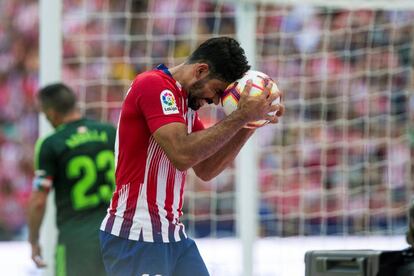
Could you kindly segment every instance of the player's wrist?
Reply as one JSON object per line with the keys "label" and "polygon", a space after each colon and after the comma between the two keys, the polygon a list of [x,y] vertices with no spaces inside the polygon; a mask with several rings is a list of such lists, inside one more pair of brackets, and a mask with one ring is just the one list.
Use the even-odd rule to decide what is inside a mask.
{"label": "player's wrist", "polygon": [[229,115],[229,117],[236,121],[240,122],[241,126],[243,127],[248,123],[251,121],[249,117],[248,111],[247,113],[246,110],[242,109],[238,109]]}
{"label": "player's wrist", "polygon": [[28,240],[32,247],[33,246],[38,246],[39,244],[39,239],[35,237],[29,237],[29,238]]}

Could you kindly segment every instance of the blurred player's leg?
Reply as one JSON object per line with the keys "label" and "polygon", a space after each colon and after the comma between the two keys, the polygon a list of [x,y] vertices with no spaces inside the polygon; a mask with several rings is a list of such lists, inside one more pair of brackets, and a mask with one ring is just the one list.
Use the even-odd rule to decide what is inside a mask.
{"label": "blurred player's leg", "polygon": [[98,245],[100,243],[94,243],[86,242],[82,243],[76,242],[70,242],[72,243],[60,244],[58,245],[56,253],[56,276],[101,276],[106,275],[101,256],[100,249]]}

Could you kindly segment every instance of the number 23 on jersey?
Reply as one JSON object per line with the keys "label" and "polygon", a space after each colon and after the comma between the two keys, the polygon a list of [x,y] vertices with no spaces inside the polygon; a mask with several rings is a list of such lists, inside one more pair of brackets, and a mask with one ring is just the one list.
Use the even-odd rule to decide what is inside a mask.
{"label": "number 23 on jersey", "polygon": [[[78,179],[72,188],[71,193],[71,197],[74,210],[81,210],[94,207],[103,202],[107,203],[110,201],[115,184],[114,157],[114,153],[109,150],[103,150],[98,153],[95,159],[86,155],[81,155],[74,157],[69,161],[66,172],[68,179]],[[103,173],[105,181],[104,183],[97,183],[98,179],[98,174]],[[97,187],[96,192],[90,192],[96,185]]]}

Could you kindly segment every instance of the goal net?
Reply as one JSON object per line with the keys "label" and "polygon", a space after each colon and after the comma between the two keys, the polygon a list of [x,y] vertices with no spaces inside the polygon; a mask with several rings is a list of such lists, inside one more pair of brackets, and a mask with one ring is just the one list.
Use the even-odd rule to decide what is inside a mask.
{"label": "goal net", "polygon": [[[400,234],[405,231],[407,223],[406,210],[412,198],[412,179],[409,124],[413,119],[414,104],[412,78],[413,66],[414,7],[390,6],[384,1],[366,1],[366,6],[353,6],[351,1],[279,1],[267,3],[258,1],[256,5],[257,32],[244,34],[256,42],[256,70],[263,71],[272,77],[284,93],[285,115],[278,125],[264,127],[258,130],[258,149],[259,231],[261,236]],[[124,95],[136,73],[153,68],[157,64],[178,65],[203,40],[219,35],[236,36],[236,4],[222,1],[184,0],[160,1],[110,0],[63,0],[63,80],[79,91],[82,109],[86,115],[116,123]],[[184,219],[188,232],[194,237],[219,237],[235,235],[236,212],[235,176],[238,172],[232,166],[211,182],[203,182],[190,173],[186,189]],[[224,117],[220,107],[208,107],[200,112],[204,122],[208,127]],[[334,7],[329,2],[338,2]]]}

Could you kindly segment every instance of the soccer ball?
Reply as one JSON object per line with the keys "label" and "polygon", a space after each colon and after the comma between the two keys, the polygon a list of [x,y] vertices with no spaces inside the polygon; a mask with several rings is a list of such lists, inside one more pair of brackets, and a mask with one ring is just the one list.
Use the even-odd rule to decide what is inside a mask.
{"label": "soccer ball", "polygon": [[[252,80],[252,87],[250,91],[250,95],[257,96],[261,94],[268,83],[271,82],[273,83],[271,90],[271,93],[275,93],[279,91],[276,84],[268,75],[264,73],[259,71],[249,70],[242,78],[230,84],[225,90],[221,98],[221,101],[225,114],[228,115],[237,109],[238,103],[240,96],[243,91],[247,81],[250,79]],[[256,128],[262,126],[270,122],[267,120],[258,120],[260,121],[250,122],[244,127],[249,128]],[[280,97],[276,98],[272,104],[280,103]],[[274,111],[273,113],[268,113],[274,116]]]}

